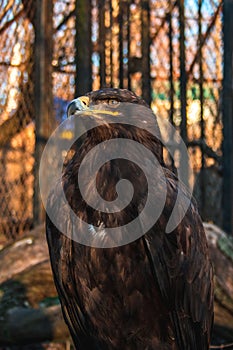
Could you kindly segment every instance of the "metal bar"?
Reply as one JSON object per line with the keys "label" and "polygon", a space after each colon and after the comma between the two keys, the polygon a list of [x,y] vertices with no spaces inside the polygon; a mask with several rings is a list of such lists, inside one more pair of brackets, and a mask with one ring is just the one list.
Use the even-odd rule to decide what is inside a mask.
{"label": "metal bar", "polygon": [[99,0],[99,44],[100,64],[100,87],[105,87],[106,85],[106,68],[105,49],[106,32],[105,27],[105,1],[103,0]]}
{"label": "metal bar", "polygon": [[173,69],[173,49],[172,40],[173,36],[172,19],[172,14],[170,13],[167,14],[167,18],[169,25],[169,30],[168,34],[169,40],[169,62],[170,66],[169,73],[169,80],[170,84],[169,97],[170,103],[169,118],[171,123],[174,124],[174,119],[173,121],[174,113],[174,88]]}
{"label": "metal bar", "polygon": [[223,3],[223,31],[224,53],[224,67],[223,90],[222,106],[223,114],[223,142],[222,146],[223,152],[223,227],[226,232],[233,234],[233,159],[233,39],[232,41],[233,25],[232,17],[233,9],[233,0],[225,0]]}
{"label": "metal bar", "polygon": [[187,100],[186,93],[187,85],[186,64],[185,66],[186,61],[185,44],[185,26],[184,5],[184,0],[179,0],[178,5],[179,3],[179,15],[180,33],[179,37],[180,49],[180,90],[181,112],[181,135],[185,143],[187,142],[187,129],[186,110]]}
{"label": "metal bar", "polygon": [[[167,14],[167,18],[169,26],[168,36],[169,38],[169,63],[170,67],[169,72],[169,81],[170,85],[169,94],[170,106],[169,115],[169,119],[172,125],[174,125],[174,88],[173,69],[173,49],[172,40],[173,36],[172,19],[172,12],[170,12]],[[170,157],[170,158],[172,170],[175,171],[174,157],[174,153],[172,157]],[[170,135],[171,141],[173,142],[174,134]]]}
{"label": "metal bar", "polygon": [[91,90],[92,90],[92,66],[91,59],[92,53],[91,30],[91,0],[76,0],[76,33],[75,42],[76,52],[75,56],[76,64],[76,70],[75,93],[76,96],[80,96]]}
{"label": "metal bar", "polygon": [[110,87],[113,87],[113,53],[112,42],[113,34],[112,36],[113,19],[113,15],[112,0],[110,0],[109,6],[110,8],[109,7],[110,15],[110,40],[111,44],[110,49]]}
{"label": "metal bar", "polygon": [[[180,57],[180,94],[181,114],[180,133],[183,140],[187,145],[187,117],[186,113],[187,99],[187,85],[186,62],[186,58],[185,35],[185,11],[184,0],[178,0],[179,14],[179,21],[180,31],[179,35]],[[182,174],[183,182],[188,185],[189,183],[189,175],[188,168],[185,164],[185,159],[181,155],[179,151],[179,166],[182,170]]]}
{"label": "metal bar", "polygon": [[130,41],[131,33],[130,27],[131,23],[130,14],[130,1],[128,1],[127,4],[127,59],[128,57],[127,63],[128,61],[127,71],[128,89],[131,90],[131,76],[129,67],[130,57]]}
{"label": "metal bar", "polygon": [[150,73],[150,15],[149,2],[146,0],[141,0],[141,15],[142,45],[142,96],[145,101],[150,105],[151,101],[151,94]]}
{"label": "metal bar", "polygon": [[34,180],[33,212],[33,221],[35,225],[41,224],[44,221],[45,215],[40,196],[39,181],[39,168],[41,156],[46,142],[51,132],[54,125],[53,108],[52,79],[52,63],[53,41],[53,24],[52,20],[53,12],[53,0],[36,0],[36,7],[35,38],[35,85],[34,89],[35,97],[35,134],[36,138],[35,151]]}
{"label": "metal bar", "polygon": [[[201,44],[203,40],[202,31],[202,0],[198,0],[198,53],[199,75],[199,86],[200,94],[199,98],[200,102],[200,118],[201,136],[201,140],[204,141],[205,139],[205,124],[203,116],[204,111],[203,107],[204,101],[203,77],[203,61],[202,63],[203,57],[202,50],[203,46]],[[203,141],[200,148],[201,150],[201,163],[200,184],[201,196],[201,200],[199,204],[201,213],[205,212],[204,211],[205,205],[205,179],[204,175],[205,161],[205,156],[203,146]]]}
{"label": "metal bar", "polygon": [[123,88],[124,75],[123,58],[123,0],[119,0],[119,82],[120,88]]}

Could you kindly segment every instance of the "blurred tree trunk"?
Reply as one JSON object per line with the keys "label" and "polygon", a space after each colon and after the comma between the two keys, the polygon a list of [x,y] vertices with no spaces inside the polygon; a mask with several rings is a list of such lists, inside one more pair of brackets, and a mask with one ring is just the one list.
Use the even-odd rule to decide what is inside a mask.
{"label": "blurred tree trunk", "polygon": [[[52,340],[64,340],[68,338],[69,334],[66,326],[62,318],[60,306],[55,288],[53,282],[44,230],[44,226],[40,226],[23,237],[0,250],[0,346],[13,345],[29,344]],[[220,339],[227,341],[233,341],[233,242],[224,232],[214,225],[209,224],[205,224],[206,233],[208,238],[211,257],[215,268],[215,322],[213,343],[215,343]]]}
{"label": "blurred tree trunk", "polygon": [[55,119],[53,111],[52,72],[53,42],[53,0],[36,0],[35,31],[35,81],[34,87],[35,105],[35,135],[36,139],[35,148],[34,179],[33,213],[33,220],[35,225],[41,224],[45,218],[45,213],[40,194],[39,179],[39,173],[40,161],[45,145],[55,126]]}

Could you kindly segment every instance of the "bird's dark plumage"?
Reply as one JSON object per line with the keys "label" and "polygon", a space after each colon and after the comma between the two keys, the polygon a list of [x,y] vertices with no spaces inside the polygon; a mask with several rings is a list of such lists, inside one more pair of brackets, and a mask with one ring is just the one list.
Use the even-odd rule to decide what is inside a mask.
{"label": "bird's dark plumage", "polygon": [[[146,130],[124,125],[117,120],[115,124],[106,123],[97,128],[88,131],[63,172],[63,186],[66,197],[73,210],[84,220],[100,227],[119,226],[134,219],[145,202],[147,188],[144,174],[138,166],[123,159],[113,160],[104,165],[97,176],[96,185],[101,196],[107,200],[114,200],[116,183],[122,178],[126,178],[134,185],[134,196],[131,204],[123,211],[113,214],[99,212],[89,207],[82,199],[77,183],[77,178],[80,164],[87,152],[100,142],[114,138],[128,138],[141,143],[152,151],[164,168],[165,180],[160,190],[167,191],[165,206],[159,219],[155,224],[144,236],[129,244],[113,248],[92,248],[75,242],[59,231],[48,216],[46,224],[47,237],[55,283],[61,302],[64,317],[69,327],[76,349],[85,350],[204,350],[208,350],[213,317],[213,278],[204,229],[195,204],[191,202],[183,220],[171,233],[165,233],[165,229],[177,197],[178,181],[175,175],[164,167],[161,142]],[[118,108],[117,103],[129,102],[148,107],[144,101],[130,91],[117,89],[104,89],[86,94],[83,109],[98,105],[109,110]],[[56,184],[49,195],[47,207],[55,211],[65,223],[67,230],[72,230],[72,223],[64,208],[59,208],[59,195]],[[182,187],[182,197],[185,203],[188,196],[186,188]],[[71,105],[70,112],[75,114],[75,105]],[[143,116],[135,115],[131,118],[140,118]]]}

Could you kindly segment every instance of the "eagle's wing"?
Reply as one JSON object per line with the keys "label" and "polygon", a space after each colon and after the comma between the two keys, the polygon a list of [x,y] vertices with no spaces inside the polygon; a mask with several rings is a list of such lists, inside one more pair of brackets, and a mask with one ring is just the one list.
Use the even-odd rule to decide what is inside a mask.
{"label": "eagle's wing", "polygon": [[[78,289],[74,277],[74,267],[78,257],[73,256],[77,254],[77,250],[74,255],[73,246],[74,243],[71,239],[60,232],[47,215],[46,218],[46,232],[51,264],[53,272],[54,280],[62,306],[63,316],[69,328],[76,349],[105,350],[105,346],[99,343],[99,340],[91,336],[94,332],[86,312],[79,301]],[[52,212],[54,217],[60,218],[59,220],[67,230],[66,232],[72,232],[72,221],[70,217],[70,211],[68,210],[66,205],[61,206],[60,203],[59,198],[61,198],[60,186],[55,186],[50,193],[47,203],[47,211]],[[82,250],[85,247],[81,245],[76,245]]]}
{"label": "eagle's wing", "polygon": [[[203,226],[195,204],[192,202],[185,216],[175,230],[170,233],[165,233],[166,224],[174,206],[177,195],[177,180],[174,175],[165,170],[167,183],[167,197],[166,204],[161,217],[157,223],[149,233],[143,238],[145,247],[156,282],[159,286],[162,296],[170,311],[170,317],[174,327],[174,335],[180,350],[202,350],[209,348],[210,335],[213,319],[213,273],[211,263],[209,258],[206,238]],[[181,205],[187,200],[187,191],[184,187],[182,190],[183,200],[178,204]]]}

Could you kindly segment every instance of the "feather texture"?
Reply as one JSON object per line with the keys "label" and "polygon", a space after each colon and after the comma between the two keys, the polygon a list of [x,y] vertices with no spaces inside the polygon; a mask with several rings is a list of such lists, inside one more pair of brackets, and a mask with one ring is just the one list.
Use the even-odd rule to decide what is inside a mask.
{"label": "feather texture", "polygon": [[[134,188],[134,197],[125,210],[115,213],[104,213],[94,210],[83,201],[77,181],[80,164],[87,152],[100,142],[114,138],[127,138],[141,143],[153,152],[163,168],[165,180],[161,183],[158,195],[159,202],[161,192],[166,191],[166,201],[163,211],[155,225],[142,237],[127,245],[108,249],[94,248],[82,245],[72,240],[58,230],[48,216],[46,222],[47,237],[55,283],[61,302],[64,318],[70,330],[76,349],[83,350],[117,350],[121,349],[126,350],[205,350],[209,348],[209,344],[213,319],[213,276],[204,229],[194,201],[192,201],[185,216],[172,233],[165,233],[166,225],[176,201],[178,189],[178,181],[175,175],[166,168],[163,161],[161,142],[147,131],[133,126],[125,126],[119,122],[111,125],[107,123],[88,132],[64,170],[62,183],[67,200],[76,214],[89,224],[89,229],[93,234],[93,243],[97,234],[101,233],[104,240],[114,239],[105,234],[104,228],[121,226],[137,217],[145,203],[147,196],[147,183],[142,170],[134,163],[130,163],[123,159],[112,160],[102,166],[96,180],[97,189],[103,198],[110,201],[116,197],[116,184],[122,178],[130,180]],[[92,105],[103,104],[105,100],[116,99],[119,103],[128,102],[146,106],[145,102],[129,91],[116,89],[105,89],[87,94]],[[59,207],[59,187],[55,184],[49,196],[47,207],[53,210],[55,216],[59,216],[64,221],[67,231],[71,233],[73,224],[65,207]],[[187,191],[183,186],[181,191],[184,203],[188,197]],[[99,232],[95,232],[93,226],[99,226]],[[131,118],[141,118],[141,115],[135,115]]]}

